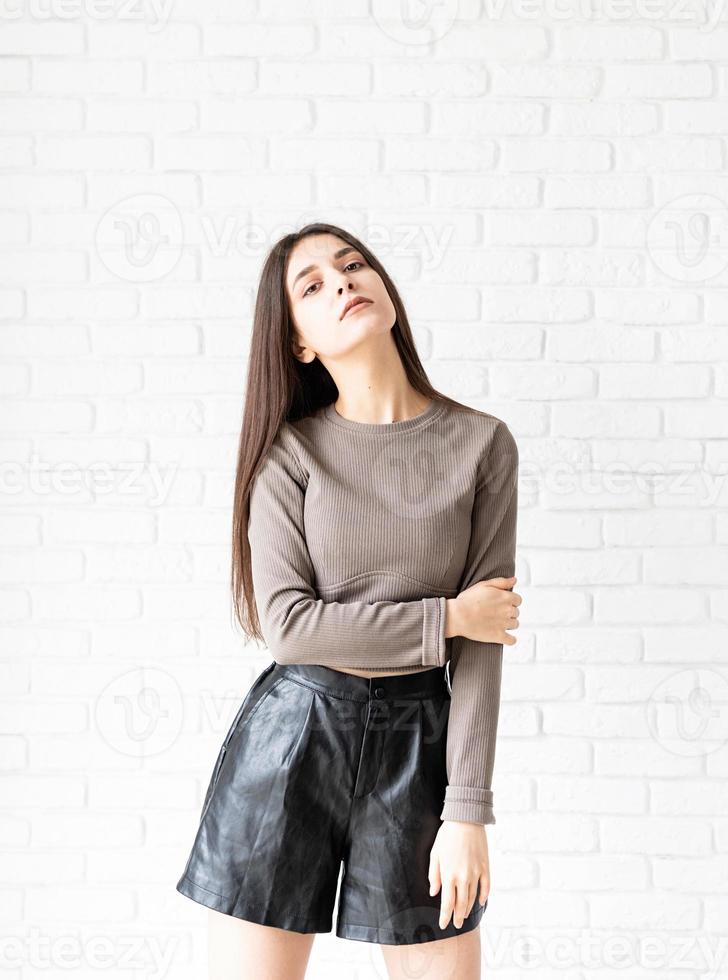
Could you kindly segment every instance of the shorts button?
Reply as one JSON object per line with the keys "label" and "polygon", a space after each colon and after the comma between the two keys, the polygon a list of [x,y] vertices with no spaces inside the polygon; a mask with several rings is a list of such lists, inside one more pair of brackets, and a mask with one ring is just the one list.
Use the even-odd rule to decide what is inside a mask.
{"label": "shorts button", "polygon": [[374,692],[376,698],[382,698],[385,696],[385,692],[384,688],[380,687],[377,687]]}

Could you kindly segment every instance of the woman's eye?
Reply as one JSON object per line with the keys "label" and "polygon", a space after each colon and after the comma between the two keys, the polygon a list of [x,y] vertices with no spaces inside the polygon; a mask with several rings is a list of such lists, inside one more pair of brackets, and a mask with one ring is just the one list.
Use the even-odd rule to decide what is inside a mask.
{"label": "woman's eye", "polygon": [[[353,260],[345,266],[345,270],[349,270],[351,266],[363,266],[364,262],[357,260]],[[319,284],[315,282],[310,284],[303,292],[302,297],[306,297],[306,296],[311,294],[310,291],[313,287],[319,285]]]}

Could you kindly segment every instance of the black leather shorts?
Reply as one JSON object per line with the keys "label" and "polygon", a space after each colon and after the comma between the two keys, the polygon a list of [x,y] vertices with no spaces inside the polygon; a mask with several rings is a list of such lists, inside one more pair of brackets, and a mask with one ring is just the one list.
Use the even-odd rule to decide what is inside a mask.
{"label": "black leather shorts", "polygon": [[477,927],[485,909],[476,896],[470,913],[458,930],[451,919],[444,930],[438,924],[442,893],[430,897],[428,872],[431,848],[441,823],[440,816],[447,782],[445,756],[450,697],[444,666],[420,672],[364,678],[316,665],[280,665],[274,662],[257,677],[240,707],[219,752],[205,798],[196,837],[177,890],[198,903],[236,917],[301,933],[331,932],[342,861],[344,867],[338,899],[337,937],[396,945],[420,943],[458,935]]}

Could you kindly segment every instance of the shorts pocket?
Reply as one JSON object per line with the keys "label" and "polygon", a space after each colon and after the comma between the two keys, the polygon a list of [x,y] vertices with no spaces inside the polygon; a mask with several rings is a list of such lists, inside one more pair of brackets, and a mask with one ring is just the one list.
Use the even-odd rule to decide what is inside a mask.
{"label": "shorts pocket", "polygon": [[204,818],[215,788],[226,752],[226,746],[224,743],[221,749],[220,749],[206,793],[200,816],[200,821]]}
{"label": "shorts pocket", "polygon": [[261,690],[261,686],[274,669],[277,663],[273,662],[265,668],[253,683],[238,710],[224,739],[216,760],[203,803],[200,818],[200,822],[204,818],[216,787],[227,755],[229,746],[238,729],[244,725],[257,710],[270,692],[275,688],[280,681],[274,683],[266,689]]}

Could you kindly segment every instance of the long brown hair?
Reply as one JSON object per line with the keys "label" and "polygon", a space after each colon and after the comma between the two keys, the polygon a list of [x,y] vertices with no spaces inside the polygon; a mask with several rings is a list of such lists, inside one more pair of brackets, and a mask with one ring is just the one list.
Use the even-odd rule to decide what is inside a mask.
{"label": "long brown hair", "polygon": [[249,514],[249,490],[258,468],[284,421],[294,421],[312,414],[321,407],[336,402],[339,392],[329,372],[317,358],[304,364],[294,356],[292,347],[296,338],[295,326],[291,318],[285,282],[289,257],[294,247],[303,239],[311,235],[331,234],[357,249],[383,280],[396,311],[396,318],[392,331],[407,378],[414,389],[429,398],[462,410],[464,406],[435,390],[430,383],[416,350],[404,305],[394,283],[380,262],[362,242],[340,227],[326,223],[311,223],[279,240],[271,249],[262,268],[256,299],[249,355],[245,397],[234,490],[231,585],[235,616],[247,637],[263,640],[253,590],[250,549],[247,531]]}

